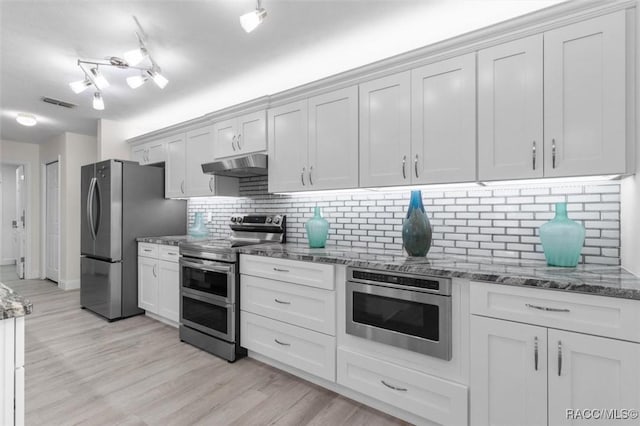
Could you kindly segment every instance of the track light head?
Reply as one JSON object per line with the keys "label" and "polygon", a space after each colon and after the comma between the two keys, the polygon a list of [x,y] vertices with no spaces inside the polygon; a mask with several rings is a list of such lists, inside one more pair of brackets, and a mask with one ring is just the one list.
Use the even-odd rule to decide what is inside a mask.
{"label": "track light head", "polygon": [[133,76],[127,77],[126,81],[129,87],[133,89],[135,89],[141,86],[147,81],[149,77],[146,75],[135,75],[137,76]]}
{"label": "track light head", "polygon": [[70,83],[69,84],[69,85],[73,92],[77,94],[84,92],[90,85],[91,87],[91,81],[87,78],[84,79]]}
{"label": "track light head", "polygon": [[245,32],[250,33],[261,24],[267,15],[267,13],[265,9],[261,7],[261,2],[258,0],[255,10],[240,16],[240,23]]}
{"label": "track light head", "polygon": [[93,82],[98,89],[101,90],[109,86],[109,82],[106,79],[100,72],[96,66],[95,68],[91,68],[90,71]]}
{"label": "track light head", "polygon": [[129,66],[135,66],[142,62],[148,55],[148,51],[144,46],[140,46],[139,48],[126,52],[122,55],[124,59]]}
{"label": "track light head", "polygon": [[164,88],[168,83],[168,79],[162,75],[159,68],[155,68],[151,70],[146,71],[149,76],[160,89],[164,89]]}
{"label": "track light head", "polygon": [[94,93],[93,102],[93,108],[96,110],[104,110],[105,106],[104,101],[100,92],[99,91]]}

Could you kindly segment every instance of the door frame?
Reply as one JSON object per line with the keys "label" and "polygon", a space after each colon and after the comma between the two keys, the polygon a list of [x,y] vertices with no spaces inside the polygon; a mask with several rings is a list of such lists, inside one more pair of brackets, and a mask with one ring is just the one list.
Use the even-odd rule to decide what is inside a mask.
{"label": "door frame", "polygon": [[[31,200],[30,201],[31,191],[30,187],[32,174],[31,171],[31,162],[10,161],[12,160],[4,161],[3,159],[0,164],[3,164],[13,166],[23,166],[24,168],[25,183],[24,188],[25,196],[24,194],[25,201],[24,205],[25,215],[25,232],[24,236],[25,240],[25,254],[24,279],[29,279],[36,278],[38,274],[32,274],[32,245],[31,241],[32,231],[31,221],[32,217]],[[6,187],[1,190],[5,191]]]}
{"label": "door frame", "polygon": [[61,261],[61,243],[62,237],[61,232],[61,205],[62,201],[61,196],[61,157],[59,154],[56,160],[50,161],[45,163],[41,163],[40,168],[41,174],[41,196],[40,203],[42,207],[40,216],[41,226],[41,233],[40,256],[41,260],[40,275],[40,279],[46,280],[46,242],[47,228],[46,224],[47,214],[46,202],[47,196],[47,165],[57,162],[58,166],[58,225],[59,229],[58,248],[58,285],[59,287],[62,280]]}

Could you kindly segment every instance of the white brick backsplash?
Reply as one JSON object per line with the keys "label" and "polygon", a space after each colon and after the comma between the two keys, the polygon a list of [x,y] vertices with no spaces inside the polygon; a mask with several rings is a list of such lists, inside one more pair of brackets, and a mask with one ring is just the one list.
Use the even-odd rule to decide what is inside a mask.
{"label": "white brick backsplash", "polygon": [[[568,202],[569,217],[586,226],[586,239],[581,262],[608,265],[620,265],[620,183],[611,181],[593,183],[549,184],[541,183],[516,185],[500,188],[470,186],[466,189],[442,191],[423,188],[423,202],[433,228],[433,243],[430,253],[443,253],[511,259],[544,260],[539,238],[539,226],[555,216],[555,202]],[[207,225],[213,237],[223,238],[229,235],[228,220],[231,215],[256,213],[268,214],[283,213],[287,215],[287,242],[307,244],[304,223],[312,217],[314,207],[319,206],[330,225],[329,244],[336,244],[344,248],[366,248],[375,252],[402,249],[401,230],[409,199],[409,191],[396,191],[344,192],[331,194],[275,195],[268,194],[266,176],[240,179],[240,192],[243,198],[195,198],[188,201],[188,222],[192,224],[195,211],[212,214],[212,219]]]}

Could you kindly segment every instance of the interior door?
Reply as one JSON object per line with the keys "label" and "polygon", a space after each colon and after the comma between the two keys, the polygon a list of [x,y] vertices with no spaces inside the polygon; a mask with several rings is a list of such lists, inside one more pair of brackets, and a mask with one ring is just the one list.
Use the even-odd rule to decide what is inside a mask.
{"label": "interior door", "polygon": [[46,165],[46,264],[45,277],[55,282],[58,282],[59,248],[59,164],[57,161]]}
{"label": "interior door", "polygon": [[96,183],[94,193],[94,226],[96,238],[95,243],[95,256],[112,261],[122,261],[122,181],[122,162],[108,160],[96,164]]}
{"label": "interior door", "polygon": [[16,232],[16,244],[17,254],[16,256],[17,274],[20,279],[24,279],[25,269],[25,219],[26,215],[25,178],[24,166],[21,165],[16,168],[16,219],[17,223]]}

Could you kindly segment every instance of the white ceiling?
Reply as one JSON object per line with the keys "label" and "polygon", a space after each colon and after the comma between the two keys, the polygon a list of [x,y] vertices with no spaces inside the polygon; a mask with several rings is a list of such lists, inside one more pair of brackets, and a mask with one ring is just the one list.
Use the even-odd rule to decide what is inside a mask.
{"label": "white ceiling", "polygon": [[[46,1],[0,0],[0,139],[41,144],[66,131],[95,136],[98,118],[120,121],[129,128],[129,136],[156,129],[253,98],[282,90],[561,2],[553,0],[262,0],[269,17],[252,33],[246,35],[239,25],[239,15],[254,8],[254,0],[171,1],[167,0],[145,1],[52,0]],[[75,62],[79,58],[102,58],[117,56],[136,47],[135,28],[131,15],[136,15],[149,37],[148,47],[170,82],[164,91],[149,83],[134,91],[126,87],[125,78],[136,73],[131,70],[101,69],[112,85],[103,91],[106,107],[105,111],[94,111],[91,106],[92,90],[76,95],[69,88],[68,83],[84,77]],[[40,124],[32,128],[23,127],[14,122],[17,112],[28,112],[37,115]],[[45,104],[39,100],[43,95],[79,105],[71,110]]]}

